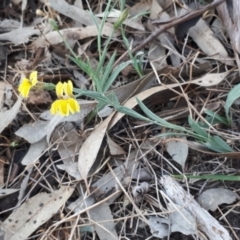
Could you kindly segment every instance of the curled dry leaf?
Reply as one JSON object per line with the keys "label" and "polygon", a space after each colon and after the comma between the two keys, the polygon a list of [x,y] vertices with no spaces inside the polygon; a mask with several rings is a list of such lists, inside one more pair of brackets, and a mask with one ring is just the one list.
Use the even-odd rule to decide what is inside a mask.
{"label": "curled dry leaf", "polygon": [[213,189],[209,189],[203,192],[198,196],[197,200],[200,205],[207,210],[209,210],[213,211],[217,210],[218,206],[222,204],[230,204],[234,202],[238,199],[239,199],[239,195],[236,193],[228,189],[222,188],[211,188]]}
{"label": "curled dry leaf", "polygon": [[28,238],[36,229],[52,217],[60,208],[67,200],[71,195],[74,189],[70,187],[61,187],[60,189],[49,194],[45,193],[40,193],[33,197],[29,199],[24,203],[5,220],[1,226],[1,230],[5,232],[5,236],[4,240],[24,240]]}

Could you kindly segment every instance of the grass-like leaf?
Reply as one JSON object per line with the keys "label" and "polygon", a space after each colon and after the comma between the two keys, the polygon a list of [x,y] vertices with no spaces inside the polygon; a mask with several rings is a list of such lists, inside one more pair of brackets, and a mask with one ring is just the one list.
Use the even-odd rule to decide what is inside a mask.
{"label": "grass-like leaf", "polygon": [[[201,175],[197,176],[191,175],[184,175],[188,178],[199,179],[208,180],[225,181],[240,181],[240,176],[236,176],[222,175],[213,175],[209,174],[211,175]],[[171,175],[174,177],[180,179],[184,178],[183,177],[182,175]]]}
{"label": "grass-like leaf", "polygon": [[208,133],[204,130],[194,121],[193,120],[190,116],[188,118],[188,122],[193,131],[197,133],[201,139],[202,138],[208,139],[209,137]]}
{"label": "grass-like leaf", "polygon": [[240,84],[237,85],[230,90],[227,97],[225,105],[225,110],[226,116],[228,120],[228,122],[232,122],[231,121],[229,114],[229,110],[232,105],[236,99],[240,97]]}
{"label": "grass-like leaf", "polygon": [[130,64],[129,60],[128,62],[124,62],[119,65],[113,69],[112,73],[111,74],[107,80],[106,81],[103,88],[103,92],[104,92],[108,91],[110,87],[115,80],[119,73]]}

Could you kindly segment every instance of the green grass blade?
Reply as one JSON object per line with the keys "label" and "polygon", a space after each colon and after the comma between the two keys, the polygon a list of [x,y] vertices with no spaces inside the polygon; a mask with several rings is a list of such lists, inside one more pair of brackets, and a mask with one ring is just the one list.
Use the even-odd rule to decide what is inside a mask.
{"label": "green grass blade", "polygon": [[229,110],[232,105],[236,99],[240,97],[240,84],[237,85],[230,90],[227,97],[225,105],[225,110],[226,116],[229,122],[231,121],[229,114]]}
{"label": "green grass blade", "polygon": [[[209,180],[226,181],[240,181],[240,176],[236,176],[222,175],[201,175],[197,176],[191,175],[184,175],[188,178],[198,179]],[[171,175],[176,178],[182,179],[184,177],[181,175]]]}
{"label": "green grass blade", "polygon": [[143,103],[143,102],[138,99],[137,100],[137,101],[140,107],[145,114],[151,119],[160,125],[164,127],[180,131],[187,132],[188,132],[184,127],[178,126],[174,124],[172,124],[163,119],[159,117],[147,108]]}
{"label": "green grass blade", "polygon": [[218,145],[211,139],[210,139],[206,142],[202,144],[204,145],[211,150],[218,153],[221,153],[226,152],[221,148],[222,147]]}
{"label": "green grass blade", "polygon": [[116,109],[117,111],[133,117],[138,119],[146,121],[151,122],[151,120],[145,117],[133,110],[129,108],[123,106],[120,106],[116,107]]}
{"label": "green grass blade", "polygon": [[119,73],[130,64],[129,60],[128,62],[124,62],[120,64],[116,67],[113,70],[111,75],[110,76],[107,80],[103,88],[103,92],[104,92],[108,91],[112,84],[115,80]]}
{"label": "green grass blade", "polygon": [[217,146],[220,146],[223,150],[224,151],[229,152],[233,152],[233,150],[223,139],[218,136],[213,136],[214,141],[219,145]]}
{"label": "green grass blade", "polygon": [[105,68],[104,67],[104,72],[102,78],[101,76],[101,81],[102,91],[105,92],[107,91],[105,90],[103,89],[105,89],[104,86],[105,86],[107,81],[108,81],[109,76],[112,70],[112,66],[113,67],[116,56],[116,52],[114,52]]}
{"label": "green grass blade", "polygon": [[193,120],[189,115],[188,120],[188,122],[193,131],[197,133],[201,138],[208,139],[209,137],[208,133],[200,127],[197,123],[193,121]]}
{"label": "green grass blade", "polygon": [[211,117],[211,120],[207,121],[210,123],[214,123],[214,124],[218,123],[222,123],[223,124],[228,125],[228,122],[226,118],[222,117],[216,113],[210,110],[206,109],[205,112],[207,115]]}

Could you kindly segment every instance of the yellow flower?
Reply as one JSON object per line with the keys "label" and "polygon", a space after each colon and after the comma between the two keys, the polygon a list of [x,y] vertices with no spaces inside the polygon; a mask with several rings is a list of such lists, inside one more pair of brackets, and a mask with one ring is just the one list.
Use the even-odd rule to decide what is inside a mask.
{"label": "yellow flower", "polygon": [[37,79],[37,71],[33,71],[30,75],[29,79],[27,78],[23,78],[18,88],[18,90],[23,97],[28,97],[30,89],[37,84],[38,80]]}
{"label": "yellow flower", "polygon": [[51,114],[56,115],[54,114],[59,114],[63,116],[69,116],[69,114],[73,114],[80,111],[80,107],[76,99],[73,98],[73,85],[71,81],[70,80],[66,83],[67,82],[63,83],[59,82],[56,86],[56,95],[57,95],[59,99],[53,102],[50,110]]}

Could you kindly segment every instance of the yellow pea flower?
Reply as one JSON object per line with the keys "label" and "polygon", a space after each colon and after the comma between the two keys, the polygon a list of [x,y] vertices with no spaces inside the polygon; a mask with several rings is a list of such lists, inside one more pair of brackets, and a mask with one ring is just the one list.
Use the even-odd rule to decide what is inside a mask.
{"label": "yellow pea flower", "polygon": [[28,80],[28,78],[23,78],[18,88],[18,90],[23,97],[28,97],[30,89],[37,84],[38,80],[37,79],[37,71],[33,71],[30,75]]}
{"label": "yellow pea flower", "polygon": [[56,95],[57,95],[59,99],[53,102],[50,110],[51,114],[56,115],[54,114],[59,114],[62,116],[69,116],[69,114],[73,114],[77,112],[80,112],[80,107],[77,101],[73,96],[73,85],[71,81],[70,80],[66,83],[67,82],[63,83],[59,82],[56,86]]}

